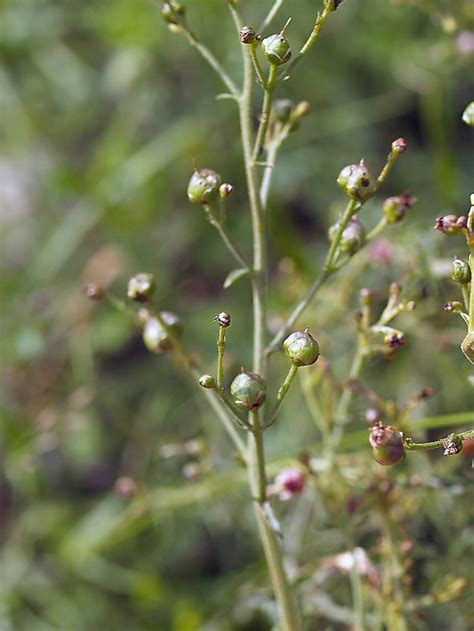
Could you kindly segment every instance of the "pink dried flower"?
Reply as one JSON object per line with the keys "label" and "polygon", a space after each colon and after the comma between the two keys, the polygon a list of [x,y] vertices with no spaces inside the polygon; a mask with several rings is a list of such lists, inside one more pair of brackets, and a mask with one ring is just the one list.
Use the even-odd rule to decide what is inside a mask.
{"label": "pink dried flower", "polygon": [[285,501],[290,500],[293,496],[302,492],[304,488],[306,479],[305,473],[301,470],[296,468],[288,468],[281,471],[277,476],[275,480],[274,490],[279,496],[280,500]]}

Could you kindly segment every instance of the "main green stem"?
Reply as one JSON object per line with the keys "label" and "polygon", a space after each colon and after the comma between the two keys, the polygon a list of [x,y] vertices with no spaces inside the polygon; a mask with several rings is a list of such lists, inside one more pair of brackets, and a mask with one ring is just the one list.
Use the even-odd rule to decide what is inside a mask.
{"label": "main green stem", "polygon": [[[250,52],[243,43],[244,80],[242,92],[239,102],[239,113],[244,160],[251,214],[253,238],[253,256],[252,289],[254,324],[253,349],[253,370],[265,377],[266,313],[267,259],[265,218],[261,200],[255,164],[252,157],[253,141],[252,116],[253,87],[254,83],[253,68]],[[266,490],[265,460],[263,438],[263,430],[260,426],[260,418],[254,415],[253,423],[258,422],[249,436],[247,451],[249,481],[253,497],[259,499],[255,501],[255,514],[275,596],[277,601],[283,631],[297,631],[301,628],[293,595],[283,563],[282,552],[275,533],[266,519],[262,507]],[[229,6],[238,27],[239,17],[234,7]]]}

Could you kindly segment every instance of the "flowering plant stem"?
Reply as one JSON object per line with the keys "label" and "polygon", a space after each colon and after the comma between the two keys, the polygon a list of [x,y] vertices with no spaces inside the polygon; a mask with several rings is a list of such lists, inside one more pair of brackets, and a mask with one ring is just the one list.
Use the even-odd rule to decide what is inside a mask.
{"label": "flowering plant stem", "polygon": [[[253,370],[265,378],[265,374],[267,263],[266,223],[253,152],[254,145],[252,124],[253,112],[253,94],[254,78],[252,57],[250,47],[242,44],[243,65],[244,71],[243,88],[238,103],[242,146],[252,224],[253,244],[253,268],[251,277],[254,321],[253,348]],[[247,448],[247,457],[249,481],[253,496],[259,500],[255,502],[255,512],[258,528],[266,559],[283,629],[287,631],[296,631],[301,628],[295,601],[284,566],[281,548],[275,531],[265,517],[262,507],[266,500],[266,471],[262,424],[259,411],[255,411],[251,413],[253,430],[249,434]],[[236,7],[229,1],[228,5],[238,32],[244,23]],[[266,108],[271,107],[271,97],[266,90]],[[269,81],[275,80],[272,72]],[[260,135],[265,136],[265,128]]]}
{"label": "flowering plant stem", "polygon": [[[445,438],[434,441],[422,443],[415,443],[407,438],[404,443],[405,449],[408,451],[426,451],[430,450],[444,447]],[[474,438],[474,430],[470,430],[459,434],[456,436],[462,441],[472,439]]]}

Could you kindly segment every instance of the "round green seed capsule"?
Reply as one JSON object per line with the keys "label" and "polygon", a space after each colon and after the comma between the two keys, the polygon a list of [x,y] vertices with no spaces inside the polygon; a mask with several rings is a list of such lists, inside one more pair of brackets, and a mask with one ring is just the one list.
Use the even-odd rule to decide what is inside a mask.
{"label": "round green seed capsule", "polygon": [[295,366],[306,366],[314,364],[317,360],[320,354],[319,344],[318,343],[309,332],[307,328],[306,330],[296,331],[288,336],[283,343],[283,345],[285,352]]}
{"label": "round green seed capsule", "polygon": [[262,42],[262,46],[264,53],[268,60],[273,65],[281,65],[289,61],[292,55],[288,40],[282,34],[275,34],[265,38]]}
{"label": "round green seed capsule", "polygon": [[371,428],[369,439],[370,446],[372,447],[372,454],[375,460],[380,464],[386,466],[398,464],[404,460],[405,456],[405,450],[402,438],[399,432],[389,425],[385,425],[380,421]]}
{"label": "round green seed capsule", "polygon": [[234,379],[230,387],[230,391],[235,403],[238,407],[247,411],[258,409],[264,402],[266,398],[266,384],[264,379],[257,373],[242,371]]}
{"label": "round green seed capsule", "polygon": [[[366,237],[366,233],[364,228],[357,218],[352,218],[342,233],[339,243],[339,251],[350,256],[354,255],[357,251],[361,249],[365,243]],[[332,226],[329,231],[329,239],[334,240],[339,230],[339,222],[338,222]]]}
{"label": "round green seed capsule", "polygon": [[205,205],[217,199],[219,194],[219,189],[221,182],[220,176],[214,171],[210,169],[198,169],[200,170],[195,170],[190,180],[187,191],[189,200],[194,204]]}
{"label": "round green seed capsule", "polygon": [[452,264],[452,268],[451,275],[452,279],[460,284],[464,285],[468,284],[471,280],[471,270],[469,265],[466,261],[459,259],[455,258]]}
{"label": "round green seed capsule", "polygon": [[211,389],[215,388],[216,384],[214,379],[211,375],[207,374],[203,374],[199,379],[199,385],[204,388],[207,389]]}
{"label": "round green seed capsule", "polygon": [[337,179],[337,184],[346,192],[348,196],[357,201],[365,201],[375,192],[375,181],[367,168],[363,160],[358,164],[352,164],[347,166],[342,169]]}
{"label": "round green seed capsule", "polygon": [[131,299],[140,303],[146,302],[153,296],[155,289],[155,284],[154,275],[147,273],[139,273],[131,277],[128,284],[127,296]]}

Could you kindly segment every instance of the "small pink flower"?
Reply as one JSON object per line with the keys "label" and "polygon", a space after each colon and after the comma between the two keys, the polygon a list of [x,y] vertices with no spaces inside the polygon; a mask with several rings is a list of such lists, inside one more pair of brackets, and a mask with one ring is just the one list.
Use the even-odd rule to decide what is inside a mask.
{"label": "small pink flower", "polygon": [[293,468],[288,468],[281,471],[277,476],[275,480],[275,492],[278,493],[280,500],[287,501],[291,499],[293,495],[301,493],[304,489],[306,478],[304,472],[299,469]]}
{"label": "small pink flower", "polygon": [[384,265],[388,265],[392,261],[394,253],[394,249],[390,242],[386,239],[381,238],[376,240],[371,244],[370,249],[370,257],[372,262],[375,266]]}

